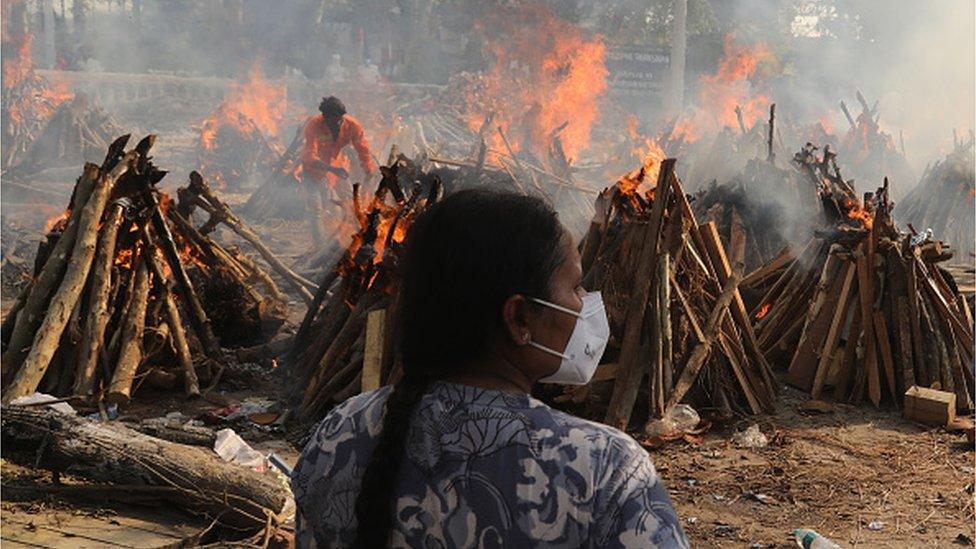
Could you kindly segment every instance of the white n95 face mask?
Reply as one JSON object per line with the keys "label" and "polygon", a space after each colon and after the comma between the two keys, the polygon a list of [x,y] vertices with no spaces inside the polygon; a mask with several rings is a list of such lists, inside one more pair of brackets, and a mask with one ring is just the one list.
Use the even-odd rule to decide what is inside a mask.
{"label": "white n95 face mask", "polygon": [[577,317],[576,325],[564,351],[560,352],[529,340],[529,345],[562,359],[558,370],[553,374],[540,380],[543,382],[572,385],[585,385],[593,376],[608,342],[610,334],[609,324],[600,292],[589,292],[582,298],[583,308],[578,312],[538,298],[530,298],[540,304]]}

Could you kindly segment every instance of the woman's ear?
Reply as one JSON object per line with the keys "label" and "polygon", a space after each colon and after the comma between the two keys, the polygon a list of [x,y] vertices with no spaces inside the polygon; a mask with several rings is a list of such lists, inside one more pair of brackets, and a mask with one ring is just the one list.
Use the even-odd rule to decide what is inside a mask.
{"label": "woman's ear", "polygon": [[523,295],[516,294],[511,296],[504,302],[502,310],[502,318],[506,334],[513,343],[519,346],[523,346],[528,344],[532,336],[529,326],[529,303]]}

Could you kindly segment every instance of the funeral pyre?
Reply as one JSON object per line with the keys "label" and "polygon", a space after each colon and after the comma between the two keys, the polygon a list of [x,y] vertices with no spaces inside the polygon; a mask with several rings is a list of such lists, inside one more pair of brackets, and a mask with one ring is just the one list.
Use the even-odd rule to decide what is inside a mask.
{"label": "funeral pyre", "polygon": [[39,247],[32,280],[19,297],[3,322],[3,361],[4,401],[40,390],[60,396],[90,397],[114,403],[126,403],[143,383],[168,388],[182,382],[187,394],[200,394],[200,381],[208,381],[224,359],[222,348],[265,342],[284,322],[285,312],[271,277],[239,250],[222,247],[180,213],[187,210],[155,187],[167,173],[153,165],[149,153],[155,139],[151,134],[126,153],[127,135],[112,142],[101,165],[87,163],[66,209]]}
{"label": "funeral pyre", "polygon": [[583,287],[602,291],[611,327],[611,340],[593,382],[583,387],[570,389],[556,400],[578,405],[580,414],[602,418],[606,423],[621,428],[636,423],[645,425],[648,432],[656,432],[655,422],[678,402],[687,401],[726,417],[734,411],[759,414],[773,410],[777,389],[770,369],[757,344],[748,315],[738,289],[743,266],[731,264],[713,223],[699,225],[675,170],[675,159],[659,162],[650,158],[645,165],[623,177],[598,197],[594,219],[582,243]]}
{"label": "funeral pyre", "polygon": [[957,259],[971,264],[973,255],[976,251],[976,209],[973,204],[976,199],[976,175],[974,153],[975,138],[972,133],[965,142],[956,140],[952,151],[943,159],[926,168],[917,186],[894,208],[897,218],[912,225],[916,230],[924,232],[931,229],[934,237],[953,243],[957,251]]}
{"label": "funeral pyre", "polygon": [[833,155],[808,144],[793,160],[816,188],[826,223],[804,247],[786,252],[744,278],[743,287],[753,299],[752,315],[760,349],[770,363],[787,369],[786,381],[818,398],[829,392],[835,399],[856,402],[866,399],[878,406],[884,400],[900,408],[905,392],[913,386],[932,387],[955,393],[959,411],[972,411],[973,385],[973,316],[950,274],[938,265],[954,256],[953,248],[928,234],[899,231],[891,214],[892,206],[887,178],[878,190],[857,196],[852,182],[843,178]]}

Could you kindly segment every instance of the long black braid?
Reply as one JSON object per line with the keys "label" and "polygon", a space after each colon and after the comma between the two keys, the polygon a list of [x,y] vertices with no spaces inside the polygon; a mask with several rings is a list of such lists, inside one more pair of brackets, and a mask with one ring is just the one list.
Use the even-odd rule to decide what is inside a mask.
{"label": "long black braid", "polygon": [[412,414],[431,383],[459,364],[485,355],[488,336],[502,325],[501,308],[506,299],[515,294],[547,296],[550,277],[563,259],[560,243],[564,233],[555,211],[539,198],[482,190],[468,190],[455,193],[428,209],[411,227],[401,268],[400,293],[401,306],[398,316],[403,375],[387,399],[381,433],[366,469],[356,503],[358,527],[353,547],[370,549],[388,546],[394,519],[395,488],[404,458]]}

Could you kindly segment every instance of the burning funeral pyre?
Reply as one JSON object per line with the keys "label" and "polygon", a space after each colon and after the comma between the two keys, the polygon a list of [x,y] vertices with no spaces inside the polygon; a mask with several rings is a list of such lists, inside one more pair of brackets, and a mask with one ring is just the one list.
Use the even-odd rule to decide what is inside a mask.
{"label": "burning funeral pyre", "polygon": [[[263,342],[284,322],[284,311],[271,278],[238,250],[223,248],[181,214],[188,206],[178,205],[155,187],[167,173],[154,166],[149,155],[155,136],[147,136],[132,150],[125,152],[128,135],[113,141],[102,165],[86,164],[65,213],[40,245],[32,283],[22,292],[3,324],[3,376],[5,401],[41,390],[58,395],[90,396],[115,403],[126,403],[143,381],[166,388],[181,380],[188,394],[200,394],[199,381],[214,377],[210,367],[221,365],[222,348]],[[267,297],[256,289],[264,281]]]}
{"label": "burning funeral pyre", "polygon": [[[9,27],[10,23],[8,19],[4,23],[3,44],[3,74],[0,101],[0,112],[2,119],[3,152],[0,156],[0,168],[5,170],[21,161],[48,121],[62,104],[73,97],[64,82],[52,83],[34,71],[31,59],[31,37],[27,34],[14,33]],[[6,3],[3,11],[9,11]]]}
{"label": "burning funeral pyre", "polygon": [[583,406],[584,415],[602,415],[607,423],[623,429],[635,419],[635,410],[651,431],[651,424],[677,403],[686,400],[704,408],[717,409],[720,415],[738,411],[755,414],[772,411],[777,391],[772,374],[758,346],[738,289],[742,266],[730,264],[714,224],[699,225],[674,169],[676,161],[669,159],[660,164],[651,162],[622,178],[598,197],[595,218],[582,244],[583,286],[602,292],[611,326],[611,340],[593,383],[556,398]]}
{"label": "burning funeral pyre", "polygon": [[246,80],[232,84],[223,100],[217,108],[202,124],[200,130],[198,167],[201,172],[209,175],[218,189],[238,189],[255,183],[254,179],[270,174],[281,154],[278,142],[279,127],[284,116],[287,104],[285,86],[266,81],[259,65],[255,65],[250,71]]}
{"label": "burning funeral pyre", "polygon": [[971,134],[966,142],[956,142],[953,149],[944,159],[927,168],[917,186],[895,207],[895,214],[900,220],[909,223],[919,231],[931,230],[935,237],[953,243],[957,251],[957,258],[971,263],[973,255],[976,251],[976,209],[973,204],[976,199],[976,174],[974,170],[974,144],[976,138]]}
{"label": "burning funeral pyre", "polygon": [[795,163],[808,174],[818,193],[828,223],[800,252],[787,252],[745,277],[743,287],[757,299],[751,312],[760,348],[770,363],[787,368],[786,381],[818,398],[829,388],[836,399],[857,402],[867,397],[876,407],[887,394],[892,405],[900,407],[904,393],[912,386],[937,387],[956,394],[959,411],[972,411],[973,383],[973,316],[950,275],[937,264],[954,256],[949,246],[926,235],[900,233],[894,224],[887,180],[877,191],[858,198],[850,181],[844,180],[828,150],[821,157],[810,145],[796,155]]}
{"label": "burning funeral pyre", "polygon": [[[319,418],[333,405],[355,394],[395,380],[393,321],[387,322],[387,309],[395,310],[395,268],[407,229],[428,204],[436,202],[444,191],[439,175],[425,172],[419,164],[400,156],[392,158],[388,166],[380,167],[383,176],[375,194],[367,201],[361,200],[359,185],[355,186],[352,208],[358,230],[335,267],[327,271],[297,333],[289,361],[293,376],[304,381],[293,385],[297,392],[292,396],[301,403],[301,416],[311,419]],[[408,191],[401,182],[409,183]]]}

